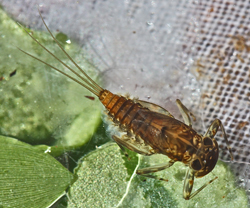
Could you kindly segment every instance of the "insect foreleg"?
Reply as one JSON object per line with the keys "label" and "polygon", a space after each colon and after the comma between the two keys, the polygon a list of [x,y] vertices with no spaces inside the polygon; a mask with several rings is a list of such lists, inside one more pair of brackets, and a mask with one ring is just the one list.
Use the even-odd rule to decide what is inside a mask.
{"label": "insect foreleg", "polygon": [[216,134],[218,130],[219,126],[221,128],[223,135],[224,138],[228,149],[230,153],[231,159],[232,160],[233,160],[233,156],[230,145],[229,144],[226,133],[225,134],[225,130],[220,120],[219,119],[215,119],[210,126],[204,136],[204,137],[208,137],[212,139]]}
{"label": "insect foreleg", "polygon": [[201,191],[208,185],[218,178],[219,177],[215,177],[215,178],[211,180],[206,183],[193,193],[191,194],[194,182],[194,175],[195,173],[189,169],[188,169],[186,173],[184,184],[183,191],[183,195],[184,199],[188,200],[192,198],[196,195]]}
{"label": "insect foreleg", "polygon": [[178,98],[176,101],[176,103],[183,118],[185,124],[191,127],[192,127],[192,123],[190,117],[191,115],[194,121],[196,121],[196,119],[194,115],[186,108]]}
{"label": "insect foreleg", "polygon": [[161,164],[145,168],[137,170],[136,172],[138,175],[142,175],[142,176],[156,179],[165,181],[169,181],[166,179],[160,178],[156,176],[152,175],[148,175],[151,173],[157,172],[163,170],[172,166],[175,162],[174,160],[171,160],[167,163]]}

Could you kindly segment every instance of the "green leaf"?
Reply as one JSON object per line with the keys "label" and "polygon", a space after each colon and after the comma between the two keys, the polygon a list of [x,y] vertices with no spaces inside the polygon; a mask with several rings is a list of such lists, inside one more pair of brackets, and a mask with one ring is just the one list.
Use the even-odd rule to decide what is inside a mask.
{"label": "green leaf", "polygon": [[12,138],[0,136],[0,207],[31,207],[42,208],[50,206],[52,203],[63,195],[66,189],[71,183],[73,179],[73,175],[55,159],[48,154],[44,153],[29,145]]}
{"label": "green leaf", "polygon": [[82,113],[79,114],[74,120],[71,125],[67,130],[65,133],[64,137],[58,142],[57,143],[65,148],[66,147],[75,147],[80,146],[86,143],[87,139],[91,138],[98,126],[101,121],[101,115],[100,106],[96,104],[92,106],[83,106]]}
{"label": "green leaf", "polygon": [[[182,193],[185,174],[187,167],[178,162],[168,169],[155,173],[156,175],[169,180],[167,182],[146,178],[135,174],[135,169],[127,171],[128,164],[127,158],[123,159],[124,157],[116,144],[109,144],[101,147],[82,158],[80,165],[75,171],[78,176],[78,180],[73,185],[70,189],[69,194],[70,199],[68,207],[106,207],[147,207],[223,207],[236,207],[240,204],[241,207],[247,207],[247,197],[244,190],[236,186],[234,175],[224,163],[218,162],[213,172],[202,178],[195,179],[193,191],[194,191],[216,176],[220,177],[209,185],[191,200],[187,200],[183,199]],[[166,156],[160,155],[153,155],[155,156],[145,157],[140,156],[139,163],[141,168],[163,163],[169,160]],[[135,167],[139,164],[135,164],[130,167]]]}
{"label": "green leaf", "polygon": [[114,207],[118,202],[121,198],[126,190],[128,173],[124,165],[124,161],[121,154],[119,149],[116,144],[108,144],[90,153],[81,160],[79,168],[75,169],[75,173],[78,175],[78,179],[69,190],[70,199],[69,202],[68,207]]}

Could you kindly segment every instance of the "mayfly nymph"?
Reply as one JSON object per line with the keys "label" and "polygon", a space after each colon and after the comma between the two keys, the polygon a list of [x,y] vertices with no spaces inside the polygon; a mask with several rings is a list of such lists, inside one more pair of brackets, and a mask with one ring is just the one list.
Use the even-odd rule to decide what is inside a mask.
{"label": "mayfly nymph", "polygon": [[193,115],[178,99],[176,102],[184,121],[184,123],[176,119],[165,109],[155,104],[137,99],[131,99],[127,97],[114,94],[108,90],[102,88],[85,73],[61,46],[49,29],[39,11],[42,20],[46,28],[55,42],[75,66],[83,75],[81,75],[58,58],[44,46],[40,43],[24,28],[25,32],[38,44],[53,57],[77,76],[82,82],[76,79],[57,68],[26,52],[19,48],[19,50],[37,60],[48,66],[76,82],[97,96],[106,109],[107,114],[112,120],[114,124],[118,125],[121,132],[126,133],[121,136],[113,135],[113,139],[124,151],[124,147],[130,150],[143,155],[163,154],[169,157],[170,161],[164,164],[157,165],[137,170],[137,174],[147,177],[158,179],[157,177],[149,174],[169,168],[177,161],[184,163],[188,167],[184,181],[183,196],[186,200],[191,199],[208,185],[214,181],[217,177],[207,182],[193,193],[192,192],[194,177],[198,178],[206,175],[211,172],[217,163],[219,152],[219,148],[217,142],[214,137],[220,127],[232,159],[232,154],[223,125],[219,119],[215,119],[210,126],[207,131],[203,136],[199,134],[193,129],[190,116],[195,120]]}

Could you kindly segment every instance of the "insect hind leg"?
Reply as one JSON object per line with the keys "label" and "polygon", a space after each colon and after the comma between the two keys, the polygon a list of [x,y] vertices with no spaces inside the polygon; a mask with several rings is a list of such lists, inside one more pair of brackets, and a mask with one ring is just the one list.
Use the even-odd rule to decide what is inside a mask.
{"label": "insect hind leg", "polygon": [[146,177],[155,179],[163,181],[169,181],[166,179],[160,178],[156,176],[152,175],[148,175],[151,173],[154,173],[168,168],[172,166],[175,162],[174,160],[171,160],[167,163],[163,163],[163,164],[156,165],[141,169],[138,169],[136,172],[136,174]]}
{"label": "insect hind leg", "polygon": [[193,119],[193,121],[196,121],[196,117],[188,110],[186,106],[182,104],[182,102],[178,99],[177,98],[176,103],[183,118],[185,124],[191,127],[192,127],[192,123],[190,117],[190,115]]}
{"label": "insect hind leg", "polygon": [[135,102],[140,103],[142,106],[147,108],[151,110],[152,111],[160,113],[168,116],[174,118],[174,116],[167,111],[167,110],[160,106],[156,104],[145,101],[139,100],[135,100]]}
{"label": "insect hind leg", "polygon": [[233,156],[230,145],[229,144],[226,133],[224,127],[222,123],[219,119],[215,119],[210,126],[204,136],[204,137],[208,137],[212,139],[216,134],[218,130],[219,126],[221,130],[223,134],[223,136],[225,141],[231,157],[231,160],[233,160]]}
{"label": "insect hind leg", "polygon": [[129,136],[125,134],[120,137],[118,137],[114,135],[112,137],[116,143],[124,149],[123,147],[125,147],[130,150],[137,153],[148,156],[153,154],[149,146],[142,145],[138,145],[138,144],[133,136]]}
{"label": "insect hind leg", "polygon": [[119,146],[121,150],[127,158],[129,160],[130,160],[129,155],[125,148],[123,146],[116,142],[118,146]]}

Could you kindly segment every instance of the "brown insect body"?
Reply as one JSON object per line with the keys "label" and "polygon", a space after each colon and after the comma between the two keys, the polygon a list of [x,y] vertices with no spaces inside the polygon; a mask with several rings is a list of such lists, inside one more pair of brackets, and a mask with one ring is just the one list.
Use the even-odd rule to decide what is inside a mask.
{"label": "brown insect body", "polygon": [[[161,113],[155,112],[142,105],[143,101],[136,102],[136,101],[114,94],[107,90],[103,90],[100,94],[99,99],[105,107],[108,112],[108,115],[113,118],[114,123],[119,124],[120,129],[128,134],[130,137],[123,137],[124,141],[120,141],[121,145],[125,146],[129,149],[142,155],[162,154],[166,155],[174,161],[179,161],[184,163],[184,164],[197,171],[195,174],[196,177],[201,177],[209,173],[213,169],[217,162],[218,158],[218,145],[216,141],[207,137],[203,137],[200,135],[189,126],[178,120],[170,116],[165,115]],[[155,105],[152,102],[151,105]]]}
{"label": "brown insect body", "polygon": [[184,123],[176,119],[165,109],[155,104],[140,100],[132,99],[114,94],[107,90],[102,88],[87,75],[74,61],[67,53],[55,38],[48,28],[40,14],[42,21],[56,43],[75,66],[84,76],[81,75],[58,58],[24,29],[29,36],[46,51],[63,65],[76,75],[82,82],[36,57],[18,48],[24,53],[41,62],[71,79],[84,87],[97,96],[105,107],[109,116],[111,117],[115,125],[118,125],[123,135],[119,137],[113,134],[112,138],[124,151],[124,147],[143,155],[162,154],[167,155],[171,160],[166,163],[150,167],[137,170],[137,174],[147,177],[159,179],[158,177],[148,174],[166,169],[171,166],[177,161],[183,162],[188,168],[184,182],[183,195],[184,199],[191,199],[208,185],[214,181],[217,177],[211,180],[206,183],[192,194],[191,194],[193,186],[194,177],[201,177],[212,171],[215,166],[218,159],[219,150],[218,145],[214,137],[220,126],[232,158],[232,154],[228,142],[224,128],[220,120],[216,119],[210,126],[204,136],[199,135],[192,127],[190,116],[195,120],[195,118],[189,110],[182,104],[180,100],[176,101],[184,121]]}

